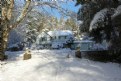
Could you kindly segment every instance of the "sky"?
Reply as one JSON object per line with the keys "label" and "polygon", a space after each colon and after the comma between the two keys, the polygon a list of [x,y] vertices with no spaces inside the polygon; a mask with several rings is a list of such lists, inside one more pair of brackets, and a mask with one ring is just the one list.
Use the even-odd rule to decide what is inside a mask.
{"label": "sky", "polygon": [[[52,1],[50,2],[54,1],[58,1],[60,3],[58,3],[61,7],[70,11],[72,11],[76,13],[77,13],[80,7],[80,4],[79,6],[75,6],[76,2],[75,0],[71,1],[73,0],[40,0],[43,1]],[[53,9],[49,7],[44,7],[45,11],[49,13],[49,14],[54,16],[58,18],[61,18],[62,16],[58,11],[57,9]],[[17,2],[20,4],[24,2],[22,0]],[[40,9],[40,7],[37,8]]]}
{"label": "sky", "polygon": [[[72,1],[69,1],[65,3],[61,3],[60,5],[61,7],[70,11],[72,11],[76,13],[77,13],[80,7],[80,4],[79,6],[75,6],[76,2]],[[46,10],[47,11],[52,15],[58,18],[61,18],[63,16],[57,11],[59,10],[49,8],[45,8]]]}

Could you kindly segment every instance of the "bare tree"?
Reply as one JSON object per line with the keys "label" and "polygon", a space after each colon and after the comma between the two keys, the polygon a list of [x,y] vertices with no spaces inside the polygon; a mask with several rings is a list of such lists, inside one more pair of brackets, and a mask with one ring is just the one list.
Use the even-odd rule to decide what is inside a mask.
{"label": "bare tree", "polygon": [[21,12],[20,13],[20,14],[15,21],[16,22],[12,22],[13,10],[14,10],[15,0],[0,0],[0,60],[2,60],[6,59],[5,52],[7,46],[8,38],[9,34],[12,29],[16,28],[19,23],[23,20],[27,13],[31,2],[31,0],[25,0],[25,3],[23,7]]}

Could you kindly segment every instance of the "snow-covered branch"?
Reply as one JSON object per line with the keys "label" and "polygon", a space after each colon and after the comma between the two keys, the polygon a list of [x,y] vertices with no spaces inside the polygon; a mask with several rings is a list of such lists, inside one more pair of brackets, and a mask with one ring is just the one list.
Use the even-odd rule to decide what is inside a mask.
{"label": "snow-covered branch", "polygon": [[112,19],[121,14],[121,5],[119,5],[115,11],[116,12],[112,15]]}
{"label": "snow-covered branch", "polygon": [[108,10],[106,7],[105,9],[103,9],[100,11],[96,13],[93,19],[90,24],[90,30],[89,28],[90,31],[97,28],[98,27],[98,23],[102,23],[101,22],[105,23],[103,22],[106,14]]}
{"label": "snow-covered branch", "polygon": [[[59,1],[46,2],[42,1],[37,1],[39,2],[36,1],[31,4],[34,6],[40,6],[44,9],[42,6],[51,7],[49,8],[54,9],[59,10],[57,11],[66,16],[71,16],[72,12],[67,9],[64,9],[60,4],[61,2],[64,3],[62,0],[59,4]],[[45,9],[45,11],[46,11],[46,10]]]}
{"label": "snow-covered branch", "polygon": [[15,25],[18,25],[23,19],[27,14],[29,6],[30,6],[31,0],[26,0],[25,6],[24,6],[22,11],[20,15],[17,19],[14,25],[13,24],[13,28],[17,26]]}
{"label": "snow-covered branch", "polygon": [[10,0],[10,4],[7,14],[7,19],[10,20],[12,16],[12,13],[14,5],[14,0]]}

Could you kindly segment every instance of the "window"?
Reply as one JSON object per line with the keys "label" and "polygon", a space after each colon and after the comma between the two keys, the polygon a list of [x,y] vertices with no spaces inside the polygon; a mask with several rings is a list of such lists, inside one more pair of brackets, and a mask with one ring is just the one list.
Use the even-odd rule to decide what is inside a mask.
{"label": "window", "polygon": [[65,40],[66,38],[66,36],[59,36],[60,41],[61,40]]}
{"label": "window", "polygon": [[41,38],[42,41],[46,41],[48,39],[44,37]]}

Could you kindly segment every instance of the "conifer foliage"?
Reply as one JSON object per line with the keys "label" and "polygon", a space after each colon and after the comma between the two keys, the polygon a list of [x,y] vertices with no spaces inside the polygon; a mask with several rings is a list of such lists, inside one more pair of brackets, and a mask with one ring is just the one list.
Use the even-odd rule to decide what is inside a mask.
{"label": "conifer foliage", "polygon": [[114,53],[115,53],[119,55],[120,55],[121,49],[120,50],[121,46],[121,23],[120,25],[121,17],[121,0],[77,0],[77,4],[75,5],[81,5],[81,6],[78,12],[78,20],[84,21],[83,22],[80,26],[80,31],[83,32],[87,32],[92,36],[93,36],[95,41],[100,43],[104,40],[106,40],[108,44],[108,49],[112,51],[114,55]]}

